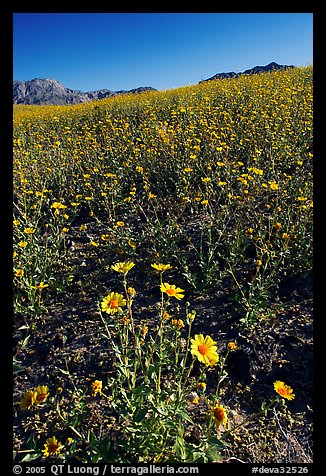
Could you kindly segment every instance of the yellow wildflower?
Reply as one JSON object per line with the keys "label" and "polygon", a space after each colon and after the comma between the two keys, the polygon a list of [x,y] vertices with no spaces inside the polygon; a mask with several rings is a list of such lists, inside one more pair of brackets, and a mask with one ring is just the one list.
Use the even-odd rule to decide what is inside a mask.
{"label": "yellow wildflower", "polygon": [[113,265],[111,265],[111,268],[115,271],[120,273],[127,274],[135,265],[135,263],[131,261],[126,261],[128,262],[119,262]]}
{"label": "yellow wildflower", "polygon": [[61,449],[64,446],[58,441],[57,441],[56,437],[52,437],[47,439],[45,444],[44,445],[44,449],[41,451],[43,452],[45,457],[57,455],[59,454]]}
{"label": "yellow wildflower", "polygon": [[282,397],[288,400],[292,400],[295,398],[295,394],[293,393],[293,389],[289,386],[284,383],[284,382],[278,380],[274,382],[274,390]]}
{"label": "yellow wildflower", "polygon": [[185,296],[181,293],[185,291],[184,290],[175,286],[176,285],[171,285],[167,283],[162,283],[160,286],[161,291],[165,293],[170,297],[174,297],[179,300],[180,300]]}
{"label": "yellow wildflower", "polygon": [[158,271],[163,272],[169,269],[172,269],[172,266],[170,264],[154,263],[150,265]]}
{"label": "yellow wildflower", "polygon": [[217,349],[216,342],[209,336],[203,336],[203,334],[195,335],[191,341],[191,354],[197,357],[199,361],[207,365],[213,365],[218,362],[219,358],[217,353]]}
{"label": "yellow wildflower", "polygon": [[95,380],[95,381],[91,383],[92,396],[96,396],[98,392],[100,395],[102,391],[102,381],[98,380]]}
{"label": "yellow wildflower", "polygon": [[115,292],[112,292],[106,296],[103,300],[101,304],[102,311],[107,313],[110,314],[121,313],[122,311],[122,306],[126,306],[126,301],[123,297],[123,295]]}

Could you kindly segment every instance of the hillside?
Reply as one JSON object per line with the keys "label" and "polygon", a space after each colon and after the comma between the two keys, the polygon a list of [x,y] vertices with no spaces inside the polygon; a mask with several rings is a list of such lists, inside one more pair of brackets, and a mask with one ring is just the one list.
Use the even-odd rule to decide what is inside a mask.
{"label": "hillside", "polygon": [[13,310],[14,400],[13,440],[14,462],[111,463],[135,464],[158,463],[273,463],[309,465],[313,459],[313,161],[313,68],[293,68],[212,81],[168,91],[110,97],[73,106],[14,106],[13,157]]}

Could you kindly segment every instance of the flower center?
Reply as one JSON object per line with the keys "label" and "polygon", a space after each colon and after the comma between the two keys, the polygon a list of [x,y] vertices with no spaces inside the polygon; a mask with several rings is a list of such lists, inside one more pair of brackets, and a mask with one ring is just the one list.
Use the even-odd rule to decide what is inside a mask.
{"label": "flower center", "polygon": [[41,401],[41,402],[45,400],[47,398],[47,394],[45,393],[40,393],[39,395],[38,393],[37,400],[37,401]]}
{"label": "flower center", "polygon": [[59,445],[56,443],[52,442],[49,446],[48,450],[50,454],[53,454],[57,452],[59,448]]}
{"label": "flower center", "polygon": [[224,418],[224,410],[221,408],[215,408],[214,411],[214,416],[217,420],[222,421]]}
{"label": "flower center", "polygon": [[166,293],[170,295],[175,295],[176,293],[176,291],[174,289],[170,288],[168,289],[166,289]]}
{"label": "flower center", "polygon": [[198,350],[202,355],[206,355],[207,354],[209,349],[207,345],[203,344],[199,344],[201,345],[198,345]]}
{"label": "flower center", "polygon": [[110,302],[110,308],[117,308],[119,304],[118,301],[119,300],[112,299]]}

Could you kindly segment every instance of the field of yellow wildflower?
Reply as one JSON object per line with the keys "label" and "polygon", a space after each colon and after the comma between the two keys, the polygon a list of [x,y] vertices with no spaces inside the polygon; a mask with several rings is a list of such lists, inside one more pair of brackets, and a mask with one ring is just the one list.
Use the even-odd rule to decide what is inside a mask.
{"label": "field of yellow wildflower", "polygon": [[312,234],[313,196],[312,66],[219,80],[173,90],[119,96],[76,106],[14,106],[13,222],[14,350],[14,461],[150,463],[255,462],[312,463]]}

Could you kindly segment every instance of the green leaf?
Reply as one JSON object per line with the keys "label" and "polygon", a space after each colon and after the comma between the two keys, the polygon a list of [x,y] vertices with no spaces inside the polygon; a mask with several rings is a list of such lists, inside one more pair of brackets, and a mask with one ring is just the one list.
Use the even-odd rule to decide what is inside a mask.
{"label": "green leaf", "polygon": [[193,423],[193,421],[189,415],[185,410],[180,410],[176,412],[175,415],[176,418],[179,419],[185,420],[191,423]]}
{"label": "green leaf", "polygon": [[23,341],[21,345],[21,348],[24,349],[27,345],[30,338],[30,333]]}
{"label": "green leaf", "polygon": [[24,372],[25,368],[20,365],[20,361],[19,363],[14,357],[13,362],[13,374],[18,374],[16,373]]}
{"label": "green leaf", "polygon": [[226,445],[225,444],[225,443],[216,437],[214,436],[213,436],[208,439],[208,444],[211,446],[215,446],[221,448]]}
{"label": "green leaf", "polygon": [[39,454],[37,453],[28,453],[22,460],[22,462],[29,462],[34,460],[38,458],[39,456]]}
{"label": "green leaf", "polygon": [[174,450],[177,457],[184,461],[185,457],[186,457],[186,453],[184,444],[184,440],[178,436],[177,435],[176,441],[174,446]]}
{"label": "green leaf", "polygon": [[212,447],[208,449],[206,453],[208,458],[210,462],[214,462],[218,461],[222,459],[222,456],[217,448],[213,447]]}
{"label": "green leaf", "polygon": [[146,408],[145,408],[138,410],[134,415],[133,420],[136,422],[141,422],[144,418],[149,409]]}

